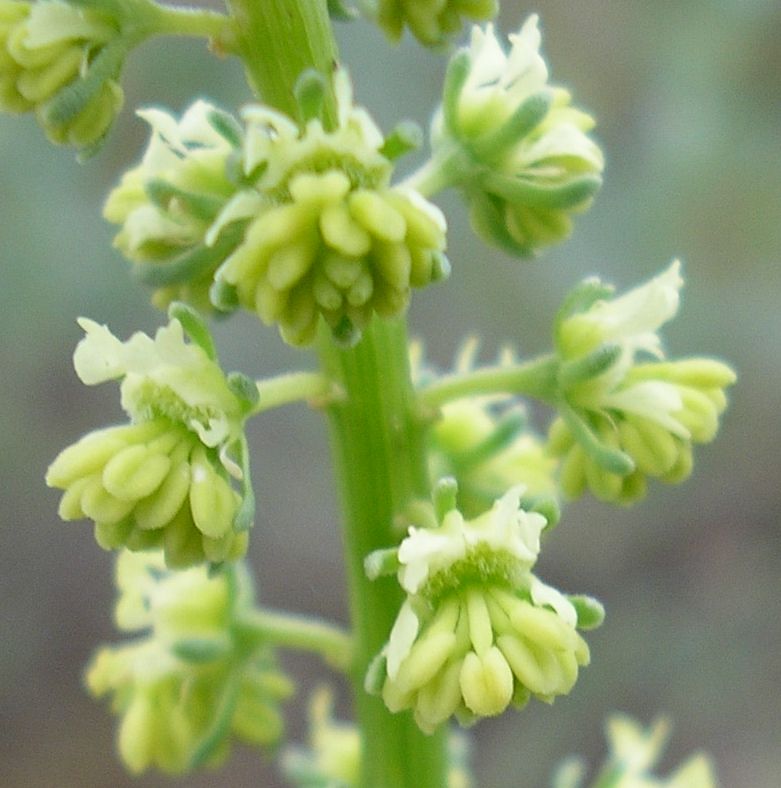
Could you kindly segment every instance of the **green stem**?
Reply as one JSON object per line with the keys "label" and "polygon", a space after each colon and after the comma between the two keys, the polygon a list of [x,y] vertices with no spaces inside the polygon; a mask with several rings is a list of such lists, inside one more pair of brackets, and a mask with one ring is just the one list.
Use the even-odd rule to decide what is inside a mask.
{"label": "green stem", "polygon": [[431,197],[446,189],[463,181],[474,165],[465,150],[458,144],[442,145],[442,148],[435,156],[430,159],[416,171],[406,178],[402,183],[404,187],[413,189],[426,197]]}
{"label": "green stem", "polygon": [[160,5],[154,5],[154,33],[165,35],[176,35],[212,38],[218,40],[225,35],[231,24],[230,18],[225,15],[212,11],[201,9]]}
{"label": "green stem", "polygon": [[351,667],[353,650],[351,639],[348,634],[336,626],[319,620],[293,614],[274,612],[263,609],[254,611],[243,616],[236,625],[241,638],[251,641],[267,642],[280,647],[310,651],[319,654],[332,666],[345,672]]}
{"label": "green stem", "polygon": [[547,355],[519,365],[483,368],[442,377],[422,389],[419,394],[421,404],[430,408],[437,408],[451,401],[474,396],[500,394],[507,394],[531,396],[550,403],[556,400],[557,386],[558,358],[553,355]]}
{"label": "green stem", "polygon": [[[339,348],[325,329],[318,342],[324,373],[345,391],[344,400],[332,403],[329,409],[330,435],[344,511],[344,541],[354,637],[353,684],[357,719],[362,741],[361,771],[358,788],[446,788],[446,731],[428,737],[420,731],[409,713],[391,715],[379,698],[369,696],[362,687],[367,664],[384,646],[402,601],[402,593],[395,579],[367,580],[362,561],[371,550],[396,544],[400,537],[393,527],[394,519],[411,499],[429,495],[424,448],[423,427],[416,417],[416,403],[409,370],[406,328],[402,321],[386,322],[375,320],[354,349]],[[267,103],[295,118],[297,111],[293,90],[300,74],[309,67],[330,75],[338,56],[325,0],[227,0],[236,23],[236,47],[245,64],[250,81]],[[329,94],[325,108],[326,122],[335,122],[335,103]]]}
{"label": "green stem", "polygon": [[409,713],[390,715],[381,699],[366,694],[360,686],[369,663],[385,644],[404,597],[395,578],[367,579],[363,561],[371,551],[397,544],[401,535],[395,525],[396,518],[412,500],[429,497],[430,490],[425,459],[423,426],[417,416],[416,400],[410,376],[406,327],[402,319],[387,321],[375,319],[355,349],[338,348],[324,328],[318,341],[322,366],[329,376],[340,383],[346,392],[345,400],[334,404],[329,408],[331,444],[345,516],[344,535],[355,642],[355,675],[357,712],[364,743],[361,788],[443,788],[446,784],[446,731],[428,737],[420,732]]}
{"label": "green stem", "polygon": [[326,404],[333,399],[340,396],[339,390],[327,376],[317,372],[298,372],[285,374],[268,379],[257,381],[256,385],[259,393],[259,401],[252,411],[253,415],[258,414],[291,403],[301,401],[309,401],[315,404]]}

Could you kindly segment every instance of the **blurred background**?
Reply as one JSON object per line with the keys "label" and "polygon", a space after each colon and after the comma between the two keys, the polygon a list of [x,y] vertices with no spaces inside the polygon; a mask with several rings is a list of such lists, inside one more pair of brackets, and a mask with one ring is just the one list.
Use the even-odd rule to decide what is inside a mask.
{"label": "blurred background", "polygon": [[[530,264],[488,250],[471,235],[459,200],[448,194],[440,201],[450,220],[449,249],[455,272],[448,283],[414,295],[410,318],[413,333],[425,339],[430,358],[445,368],[465,333],[479,333],[486,361],[507,340],[529,355],[549,348],[552,314],[571,285],[595,272],[625,289],[663,269],[675,255],[684,259],[687,284],[680,316],[664,332],[671,355],[710,354],[731,361],[741,374],[717,442],[697,451],[694,477],[679,489],[653,484],[645,502],[625,512],[588,500],[569,507],[540,559],[540,576],[558,587],[599,596],[609,612],[604,627],[589,636],[593,660],[572,694],[550,707],[537,703],[476,727],[474,758],[480,788],[545,787],[560,756],[577,752],[597,763],[604,750],[602,722],[611,710],[622,710],[647,723],[662,712],[676,726],[662,773],[699,747],[713,754],[725,788],[775,788],[781,778],[781,613],[778,590],[781,573],[779,450],[781,407],[781,7],[776,0],[592,0],[588,3],[505,0],[500,29],[513,32],[531,10],[539,12],[553,79],[572,88],[578,104],[594,113],[608,162],[605,187],[569,242]],[[165,786],[174,783],[156,774],[132,781],[114,756],[114,719],[82,689],[82,669],[97,644],[118,639],[111,620],[113,558],[96,547],[87,523],[60,523],[56,514],[59,494],[44,487],[43,475],[54,454],[87,431],[121,419],[115,386],[83,388],[71,368],[79,314],[107,323],[118,336],[155,329],[161,321],[111,245],[112,229],[99,218],[99,205],[122,171],[139,158],[147,130],[131,109],[152,102],[180,111],[199,93],[233,109],[249,99],[238,64],[214,59],[199,42],[166,40],[147,44],[131,58],[124,79],[128,106],[103,152],[82,167],[68,150],[51,148],[30,118],[0,117],[0,334],[0,468],[4,503],[0,516],[0,786]],[[266,603],[346,621],[337,514],[323,424],[318,416],[300,407],[267,415],[251,426],[259,510],[250,555]],[[394,50],[365,22],[337,30],[358,94],[386,130],[404,116],[426,124],[440,89],[445,60],[406,40]],[[309,354],[292,351],[246,315],[215,328],[224,366],[261,376],[315,363]],[[271,760],[238,747],[225,769],[182,781],[189,786],[282,786]],[[301,686],[289,713],[291,739],[305,737],[305,699],[323,675],[317,661],[295,656],[285,659]]]}

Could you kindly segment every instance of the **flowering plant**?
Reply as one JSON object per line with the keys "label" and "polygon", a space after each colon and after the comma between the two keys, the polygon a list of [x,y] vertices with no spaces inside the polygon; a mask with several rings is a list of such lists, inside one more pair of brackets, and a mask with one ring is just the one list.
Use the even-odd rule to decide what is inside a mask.
{"label": "flowering plant", "polygon": [[[497,2],[361,2],[361,9],[395,39],[407,28],[423,43],[442,47],[457,36],[465,19],[484,21],[450,57],[425,163],[402,181],[396,174],[397,159],[423,143],[419,128],[403,122],[388,134],[353,97],[349,76],[339,63],[329,18],[353,18],[356,10],[341,0],[229,0],[226,14],[163,6],[149,0],[0,0],[0,107],[35,112],[48,136],[91,155],[105,138],[121,106],[122,65],[135,47],[156,34],[206,36],[215,51],[240,58],[255,96],[237,113],[200,98],[179,116],[155,107],[138,112],[152,130],[146,153],[109,194],[103,215],[118,228],[114,242],[169,320],[151,336],[140,331],[123,342],[97,321],[84,318],[73,366],[86,386],[117,379],[127,423],[91,432],[61,452],[50,465],[45,481],[62,492],[59,513],[64,520],[91,519],[99,545],[117,552],[117,625],[137,639],[97,650],[86,675],[91,693],[110,697],[119,722],[118,753],[134,774],[152,768],[178,774],[223,762],[234,738],[264,748],[284,739],[282,703],[295,689],[277,662],[282,647],[313,651],[351,683],[356,723],[335,723],[326,691],[314,696],[311,747],[286,750],[282,764],[295,785],[462,787],[473,780],[461,734],[448,731],[451,719],[466,727],[536,699],[549,703],[572,692],[592,656],[582,632],[602,624],[604,607],[592,597],[567,594],[540,580],[536,567],[551,531],[570,522],[561,502],[589,491],[607,503],[634,504],[645,494],[648,477],[679,484],[693,469],[693,446],[714,439],[735,373],[722,361],[695,357],[667,361],[658,332],[677,313],[683,280],[679,263],[619,298],[600,280],[588,279],[568,294],[554,319],[552,352],[528,360],[504,351],[495,365],[479,365],[468,347],[450,373],[432,370],[408,340],[406,312],[416,290],[442,281],[460,267],[446,258],[447,220],[433,201],[448,186],[461,192],[479,238],[517,257],[530,257],[567,238],[601,186],[604,156],[592,133],[595,123],[564,88],[550,84],[537,15],[529,17],[505,47],[492,24]],[[246,424],[273,408],[304,401],[326,415],[341,497],[351,624],[348,630],[310,617],[271,610],[257,600],[246,556],[251,526],[266,516],[253,497]],[[208,320],[251,311],[291,346],[315,349],[319,368],[257,378],[222,371]],[[609,773],[629,785],[654,784],[647,775],[660,746],[632,722],[612,721]],[[686,763],[669,784],[713,785],[713,770],[704,755]],[[545,430],[531,423],[546,407],[553,413]],[[580,785],[575,771],[562,770],[560,786]]]}

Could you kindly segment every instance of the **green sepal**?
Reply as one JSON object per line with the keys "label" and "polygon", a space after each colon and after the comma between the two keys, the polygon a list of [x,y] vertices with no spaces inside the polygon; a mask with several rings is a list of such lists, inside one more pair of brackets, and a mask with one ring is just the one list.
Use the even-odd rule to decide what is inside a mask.
{"label": "green sepal", "polygon": [[214,108],[207,113],[207,120],[213,129],[234,148],[238,148],[242,145],[243,139],[243,130],[241,126],[234,116],[227,112],[216,108]]}
{"label": "green sepal", "polygon": [[406,120],[399,123],[385,139],[379,153],[389,160],[393,161],[410,152],[419,149],[423,143],[423,132],[420,125],[410,120]]}
{"label": "green sepal", "polygon": [[192,341],[196,343],[206,354],[210,360],[217,361],[216,347],[210,332],[202,316],[192,307],[182,302],[175,301],[170,304],[168,311],[169,319],[176,319],[181,323],[184,330]]}
{"label": "green sepal", "polygon": [[560,413],[576,440],[587,454],[603,469],[620,476],[627,476],[635,470],[635,463],[627,454],[617,449],[611,448],[603,444],[588,424],[563,400],[558,407]]}
{"label": "green sepal", "polygon": [[461,467],[467,468],[482,463],[509,446],[525,427],[527,422],[526,415],[523,409],[517,408],[506,413],[499,419],[490,435],[476,446],[455,456],[454,461]]}
{"label": "green sepal", "polygon": [[483,177],[483,185],[486,190],[514,204],[528,205],[537,208],[559,210],[571,208],[580,204],[595,194],[602,184],[602,178],[596,175],[583,175],[557,184],[539,183],[520,178],[509,177],[496,172],[489,171]]}
{"label": "green sepal", "polygon": [[305,124],[314,119],[321,118],[325,101],[326,94],[329,88],[326,78],[318,71],[310,68],[301,73],[296,82],[294,89],[295,99],[299,109],[300,121]]}
{"label": "green sepal", "polygon": [[256,508],[256,502],[250,474],[250,456],[246,436],[242,435],[238,441],[239,447],[239,465],[242,469],[241,490],[242,501],[233,521],[233,530],[237,532],[248,531],[253,527]]}
{"label": "green sepal", "polygon": [[606,344],[582,358],[561,363],[558,374],[558,383],[561,390],[565,391],[573,386],[590,380],[604,373],[618,361],[623,351],[619,344]]}
{"label": "green sepal", "polygon": [[228,638],[204,638],[192,637],[176,641],[171,648],[172,653],[178,658],[186,662],[196,664],[205,664],[225,657],[230,651],[232,647]]}
{"label": "green sepal", "polygon": [[447,129],[457,132],[459,126],[458,119],[458,105],[461,93],[469,75],[472,65],[471,57],[467,50],[459,50],[449,62],[445,77],[443,89],[443,102],[442,107],[444,123]]}
{"label": "green sepal", "polygon": [[334,20],[344,22],[354,21],[359,15],[358,10],[347,3],[343,0],[327,0],[327,4],[329,16]]}
{"label": "green sepal", "polygon": [[457,508],[458,483],[455,478],[450,475],[439,480],[434,486],[432,497],[437,521],[441,523],[447,513]]}
{"label": "green sepal", "polygon": [[190,215],[198,219],[211,223],[224,206],[224,199],[190,192],[180,188],[160,178],[149,179],[145,186],[145,191],[151,202],[163,210],[167,210],[171,201],[175,199],[180,202]]}
{"label": "green sepal", "polygon": [[596,277],[589,277],[578,284],[567,294],[555,317],[555,330],[557,335],[560,324],[572,315],[586,311],[594,304],[600,300],[604,300],[612,296],[615,290],[613,286],[605,283]]}
{"label": "green sepal", "polygon": [[603,624],[605,616],[605,610],[603,605],[596,599],[585,595],[567,595],[567,598],[575,608],[577,615],[577,625],[578,629],[586,630],[595,629]]}
{"label": "green sepal", "polygon": [[530,245],[519,243],[511,234],[507,228],[506,216],[503,210],[503,202],[498,198],[480,191],[470,195],[471,201],[470,217],[475,231],[484,238],[488,238],[499,247],[513,256],[529,257],[533,255],[534,250]]}
{"label": "green sepal", "polygon": [[168,260],[138,263],[133,266],[132,272],[137,281],[152,287],[162,287],[190,282],[207,273],[210,269],[215,268],[227,258],[239,241],[241,233],[236,230],[223,233],[212,247],[200,244]]}
{"label": "green sepal", "polygon": [[216,715],[212,724],[195,749],[188,764],[190,770],[197,770],[209,762],[228,735],[238,700],[240,688],[240,671],[234,670],[227,680],[220,699]]}
{"label": "green sepal", "polygon": [[523,497],[523,507],[529,511],[535,512],[543,516],[546,520],[545,531],[550,531],[558,525],[561,517],[561,507],[558,500],[554,497],[550,495],[545,495],[541,496],[534,496],[529,498]]}
{"label": "green sepal", "polygon": [[105,46],[90,65],[85,75],[62,89],[42,108],[42,117],[44,126],[60,126],[68,123],[74,119],[97,93],[105,82],[118,76],[129,48],[128,42],[120,39]]}
{"label": "green sepal", "polygon": [[448,258],[445,253],[438,251],[432,252],[432,259],[431,282],[440,282],[445,281],[449,278],[452,271],[452,266]]}
{"label": "green sepal", "polygon": [[380,695],[387,677],[387,658],[381,651],[373,658],[368,667],[364,681],[364,690],[371,695]]}
{"label": "green sepal", "polygon": [[244,373],[238,372],[233,372],[228,374],[226,380],[228,386],[232,392],[242,403],[246,411],[251,411],[259,402],[260,396],[256,382]]}
{"label": "green sepal", "polygon": [[495,155],[499,156],[534,129],[545,117],[549,111],[553,101],[553,93],[549,90],[543,90],[527,98],[501,127],[472,146],[481,158],[491,158]]}
{"label": "green sepal", "polygon": [[369,580],[373,581],[381,577],[388,576],[395,574],[401,566],[398,557],[398,548],[385,548],[376,550],[368,554],[364,560],[364,568],[366,575]]}
{"label": "green sepal", "polygon": [[236,287],[220,279],[215,279],[212,283],[209,290],[209,300],[216,310],[224,314],[229,314],[237,310],[239,306],[238,292]]}

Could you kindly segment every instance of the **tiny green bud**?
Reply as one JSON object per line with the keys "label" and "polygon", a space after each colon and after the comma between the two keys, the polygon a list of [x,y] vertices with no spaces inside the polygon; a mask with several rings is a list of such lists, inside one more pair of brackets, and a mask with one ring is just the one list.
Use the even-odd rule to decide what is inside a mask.
{"label": "tiny green bud", "polygon": [[446,78],[442,107],[435,119],[432,130],[433,160],[419,177],[425,189],[434,190],[450,184],[461,188],[469,204],[473,227],[485,240],[518,255],[530,256],[545,246],[565,240],[572,228],[572,215],[587,209],[600,185],[604,161],[600,149],[587,135],[594,125],[592,117],[570,106],[571,95],[562,88],[548,87],[548,67],[539,52],[540,40],[537,15],[530,16],[517,35],[510,36],[511,53],[505,54],[490,24],[483,30],[474,26],[469,46],[453,55]]}

